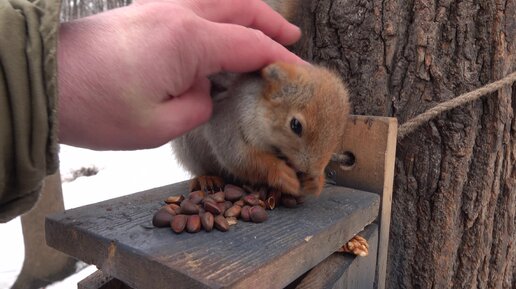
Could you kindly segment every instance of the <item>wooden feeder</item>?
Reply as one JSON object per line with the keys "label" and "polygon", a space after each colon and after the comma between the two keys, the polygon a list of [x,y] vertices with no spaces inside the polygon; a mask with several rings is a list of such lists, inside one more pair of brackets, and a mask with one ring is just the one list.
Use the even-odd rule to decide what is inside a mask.
{"label": "wooden feeder", "polygon": [[[260,224],[240,222],[229,231],[224,233],[217,231],[175,235],[167,228],[159,229],[149,227],[150,220],[164,198],[171,195],[187,192],[189,182],[183,182],[69,210],[46,218],[46,238],[49,245],[87,263],[95,265],[100,269],[79,283],[79,288],[139,288],[254,288],[384,288],[389,230],[397,125],[396,118],[350,116],[343,145],[336,154],[345,156],[332,161],[327,168],[328,178],[333,183],[326,186],[320,197],[307,199],[304,205],[294,209],[280,207],[270,211],[268,221]],[[358,233],[366,238],[370,246],[368,257],[360,257],[334,252]]]}

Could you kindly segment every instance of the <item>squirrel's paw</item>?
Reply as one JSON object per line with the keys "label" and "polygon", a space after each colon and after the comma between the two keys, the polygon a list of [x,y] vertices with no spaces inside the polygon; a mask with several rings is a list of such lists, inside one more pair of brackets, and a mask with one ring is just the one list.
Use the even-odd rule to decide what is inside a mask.
{"label": "squirrel's paw", "polygon": [[302,177],[300,178],[301,186],[301,195],[305,196],[308,195],[313,195],[318,196],[321,192],[323,188],[325,182],[325,178],[323,174],[318,177],[314,177],[306,178]]}
{"label": "squirrel's paw", "polygon": [[294,170],[285,163],[280,161],[279,165],[268,171],[268,185],[281,191],[287,193],[297,196],[299,195],[301,185]]}
{"label": "squirrel's paw", "polygon": [[223,189],[224,185],[224,181],[221,177],[213,176],[198,176],[190,180],[190,192],[198,190],[216,192],[216,191],[220,191]]}
{"label": "squirrel's paw", "polygon": [[347,242],[336,252],[340,252],[349,253],[359,256],[367,256],[368,254],[368,244],[366,239],[358,235],[357,235]]}

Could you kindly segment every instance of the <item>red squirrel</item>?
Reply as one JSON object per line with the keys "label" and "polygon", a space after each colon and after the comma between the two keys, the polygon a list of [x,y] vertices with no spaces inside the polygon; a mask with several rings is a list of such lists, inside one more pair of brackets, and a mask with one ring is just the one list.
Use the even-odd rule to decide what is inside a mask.
{"label": "red squirrel", "polygon": [[[227,76],[219,75],[229,86],[225,91],[213,94],[214,108],[213,117],[205,124],[174,140],[172,145],[180,163],[196,176],[201,185],[210,185],[217,178],[207,178],[204,176],[219,176],[226,180],[231,180],[253,185],[265,185],[296,196],[317,195],[321,192],[325,179],[324,170],[335,150],[343,137],[344,128],[349,112],[348,93],[342,81],[336,74],[325,68],[317,66],[280,63],[273,63],[262,69],[260,73],[254,73]],[[213,81],[217,86],[217,75]]]}
{"label": "red squirrel", "polygon": [[[221,179],[253,185],[265,185],[295,196],[319,195],[325,182],[324,169],[341,140],[350,108],[347,89],[338,75],[323,67],[314,65],[301,65],[282,63],[272,63],[257,73],[239,74],[221,73],[212,77],[213,116],[209,122],[174,140],[172,144],[177,158],[184,167],[196,176],[191,185],[203,188],[222,185]],[[264,1],[288,20],[292,21],[299,0],[268,0]]]}
{"label": "red squirrel", "polygon": [[[314,65],[299,65],[283,63],[272,63],[257,73],[239,74],[221,73],[212,77],[212,95],[214,103],[213,117],[205,124],[176,139],[172,143],[176,156],[183,166],[196,176],[190,186],[204,189],[223,186],[223,180],[240,182],[253,185],[265,185],[295,196],[319,195],[324,185],[324,169],[343,138],[344,130],[350,109],[347,89],[337,74],[326,68]],[[368,245],[365,239],[357,235],[343,245],[339,252],[347,252],[362,256],[368,255]],[[298,4],[296,0],[266,0],[268,4],[282,15],[291,20],[294,14],[293,10]]]}

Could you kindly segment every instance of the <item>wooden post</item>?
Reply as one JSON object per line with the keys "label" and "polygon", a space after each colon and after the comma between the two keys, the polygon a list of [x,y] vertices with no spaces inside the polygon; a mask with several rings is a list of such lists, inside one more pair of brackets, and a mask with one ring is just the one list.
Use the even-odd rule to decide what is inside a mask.
{"label": "wooden post", "polygon": [[75,268],[76,260],[48,246],[45,241],[45,216],[47,215],[64,211],[64,206],[61,186],[60,175],[59,171],[53,175],[47,177],[39,199],[34,208],[30,211],[22,216],[21,219],[25,249],[25,257],[22,269],[12,289],[38,288],[43,287],[53,282],[61,280],[75,272]]}
{"label": "wooden post", "polygon": [[347,127],[344,141],[338,153],[346,156],[347,162],[340,163],[332,162],[328,167],[329,174],[335,181],[337,185],[375,193],[381,195],[381,202],[380,213],[376,222],[379,226],[379,237],[375,288],[384,289],[385,284],[390,221],[396,146],[397,126],[397,120],[393,118],[360,116],[351,116]]}

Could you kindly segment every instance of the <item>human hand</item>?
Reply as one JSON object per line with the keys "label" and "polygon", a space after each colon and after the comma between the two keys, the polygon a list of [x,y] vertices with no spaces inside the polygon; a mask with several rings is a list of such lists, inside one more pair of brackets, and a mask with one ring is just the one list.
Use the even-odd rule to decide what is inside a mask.
{"label": "human hand", "polygon": [[59,105],[58,109],[59,127],[59,142],[67,144],[96,149],[135,149],[155,147],[163,144],[208,120],[211,115],[212,107],[207,76],[220,71],[245,72],[257,70],[274,61],[305,63],[282,46],[294,43],[300,36],[300,31],[260,0],[192,0],[170,1],[141,1],[129,6],[109,11],[61,25],[58,52]]}

